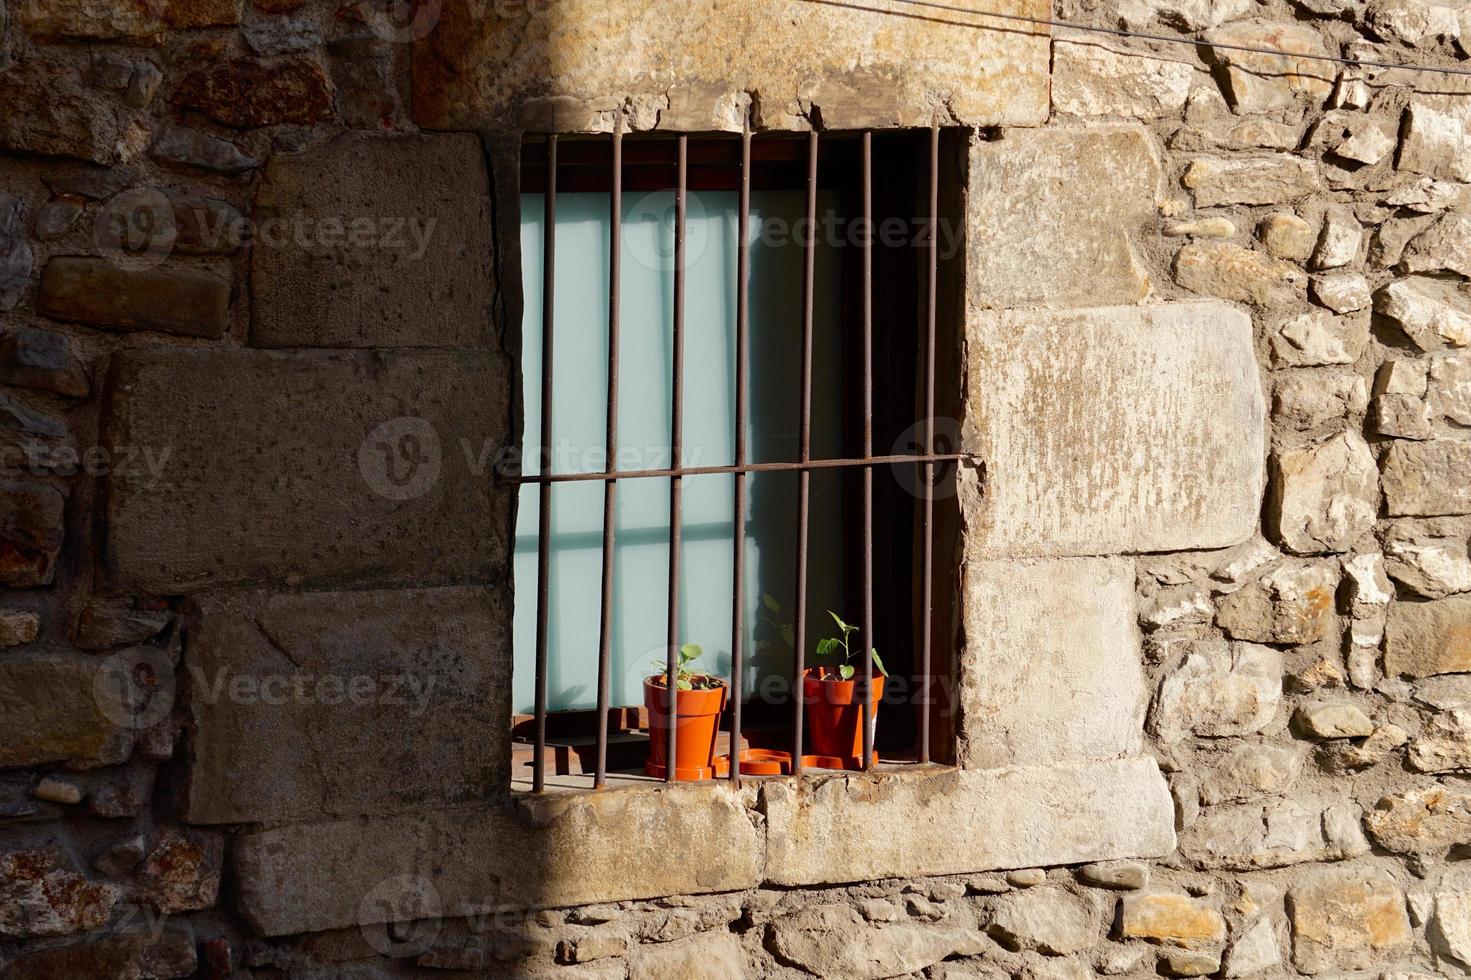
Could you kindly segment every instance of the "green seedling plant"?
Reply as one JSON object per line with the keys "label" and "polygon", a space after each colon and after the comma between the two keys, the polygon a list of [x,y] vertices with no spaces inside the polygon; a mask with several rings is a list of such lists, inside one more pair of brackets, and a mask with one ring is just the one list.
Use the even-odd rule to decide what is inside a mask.
{"label": "green seedling plant", "polygon": [[[850,636],[860,627],[845,623],[833,610],[828,610],[830,615],[840,630],[841,635],[818,640],[816,651],[818,657],[837,656],[841,650],[842,661],[836,669],[842,680],[851,680],[857,671],[851,660],[856,656],[861,656],[861,651],[855,651],[850,644]],[[876,649],[871,647],[867,654],[883,676],[887,677],[888,673]]]}
{"label": "green seedling plant", "polygon": [[[855,656],[861,656],[861,651],[852,650],[850,638],[860,627],[845,623],[833,610],[827,610],[839,629],[840,635],[819,640],[816,647],[816,654],[819,658],[841,655],[842,661],[837,667],[837,673],[842,680],[850,680],[856,675],[856,668],[852,662]],[[771,594],[763,594],[763,622],[776,630],[788,647],[795,647],[792,625],[780,621],[782,606]],[[887,678],[888,673],[876,649],[870,648],[869,655],[881,674]],[[764,639],[757,644],[758,650],[770,645]]]}
{"label": "green seedling plant", "polygon": [[[693,690],[711,690],[721,686],[722,682],[718,678],[696,672],[693,668],[694,663],[703,653],[702,647],[693,643],[686,643],[679,648],[677,656],[676,686],[678,690],[688,691]],[[661,660],[655,659],[650,662],[662,677],[667,671],[667,664]]]}

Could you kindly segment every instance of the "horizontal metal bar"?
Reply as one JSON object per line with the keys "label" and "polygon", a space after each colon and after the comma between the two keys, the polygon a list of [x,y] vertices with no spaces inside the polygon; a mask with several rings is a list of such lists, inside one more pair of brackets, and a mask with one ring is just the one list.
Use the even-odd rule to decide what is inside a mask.
{"label": "horizontal metal bar", "polygon": [[696,476],[798,471],[888,465],[954,462],[980,462],[982,457],[974,453],[884,455],[868,457],[769,462],[640,470],[524,475],[505,477],[506,482],[518,484],[534,484]]}

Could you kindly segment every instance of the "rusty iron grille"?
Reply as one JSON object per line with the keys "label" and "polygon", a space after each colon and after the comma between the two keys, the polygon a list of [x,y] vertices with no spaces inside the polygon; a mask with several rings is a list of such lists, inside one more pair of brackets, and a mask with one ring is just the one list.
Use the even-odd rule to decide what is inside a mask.
{"label": "rusty iron grille", "polygon": [[[810,480],[813,470],[858,469],[862,477],[862,649],[867,649],[874,619],[873,468],[910,463],[922,469],[920,640],[915,693],[919,704],[918,762],[930,762],[931,665],[934,540],[934,492],[936,466],[971,459],[970,453],[936,453],[935,406],[940,127],[930,128],[928,154],[928,221],[924,320],[922,449],[919,453],[875,455],[873,451],[873,132],[861,132],[861,380],[862,454],[852,458],[813,458],[811,448],[816,234],[805,237],[801,299],[800,423],[798,460],[750,462],[747,448],[749,240],[752,135],[748,124],[741,136],[736,264],[734,462],[727,465],[684,466],[682,449],[684,384],[686,204],[688,184],[688,137],[680,134],[671,141],[675,167],[670,460],[668,468],[521,474],[512,482],[539,484],[532,792],[545,791],[552,487],[562,482],[602,481],[604,489],[594,788],[606,785],[613,625],[615,514],[619,482],[651,478],[669,479],[666,689],[675,691],[680,629],[679,610],[682,480],[689,476],[728,474],[734,478],[731,709],[731,764],[726,778],[738,786],[741,776],[738,755],[742,737],[742,698],[746,477],[751,473],[793,472],[797,473],[797,524],[791,772],[801,773],[805,703],[801,693],[807,637],[807,585]],[[606,460],[617,460],[618,437],[620,290],[624,126],[620,118],[611,141]],[[550,134],[545,140],[541,411],[541,446],[552,444],[554,303],[559,138]],[[807,134],[805,152],[805,211],[808,229],[817,221],[819,133]],[[676,700],[668,697],[666,782],[676,780]],[[872,766],[872,699],[863,694],[863,769]],[[872,658],[864,656],[861,691],[872,687]]]}

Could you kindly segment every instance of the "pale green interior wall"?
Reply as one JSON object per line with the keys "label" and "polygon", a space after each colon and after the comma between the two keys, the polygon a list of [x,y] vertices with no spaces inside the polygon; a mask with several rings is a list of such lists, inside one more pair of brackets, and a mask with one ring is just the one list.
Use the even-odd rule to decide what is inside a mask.
{"label": "pale green interior wall", "polygon": [[[608,193],[564,193],[558,195],[552,465],[558,471],[602,470],[607,390]],[[619,436],[621,469],[656,469],[668,466],[672,337],[673,194],[624,194]],[[691,466],[731,464],[734,456],[736,193],[690,192],[687,223],[684,463]],[[757,192],[752,195],[749,451],[753,461],[796,459],[798,447],[802,250],[789,242],[764,244],[758,232],[765,226],[792,227],[804,210],[800,192]],[[594,707],[599,636],[603,485],[593,481],[554,486],[547,702],[552,710]],[[669,479],[620,481],[617,496],[612,704],[640,704],[642,679],[666,650]],[[704,669],[730,676],[733,477],[716,475],[684,479],[680,590],[681,640],[702,645]],[[761,677],[789,677],[792,655],[769,628],[758,626],[761,595],[770,592],[789,610],[793,604],[797,478],[790,473],[748,477],[746,583],[747,652],[742,687],[750,694]],[[815,285],[813,455],[836,455],[841,448],[840,270],[836,250],[819,247]],[[524,277],[523,371],[527,472],[534,472],[540,431],[543,197],[523,194],[521,239]],[[538,488],[529,484],[521,490],[515,549],[514,696],[517,711],[533,707],[537,557]],[[817,472],[812,479],[810,606],[815,617],[839,603],[843,565],[841,485],[836,472]],[[772,647],[753,649],[760,639],[776,639]]]}

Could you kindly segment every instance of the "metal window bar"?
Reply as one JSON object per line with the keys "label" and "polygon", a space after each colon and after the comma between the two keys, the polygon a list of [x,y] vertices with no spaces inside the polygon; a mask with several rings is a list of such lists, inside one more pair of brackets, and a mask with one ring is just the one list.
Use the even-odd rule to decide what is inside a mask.
{"label": "metal window bar", "polygon": [[[622,187],[622,136],[623,116],[621,110],[617,116],[612,142],[612,185],[610,197],[608,366],[605,459],[615,460],[617,451],[619,346],[620,342]],[[597,691],[597,735],[594,788],[605,786],[612,647],[614,550],[616,515],[616,479],[605,480],[602,552],[600,633]]]}
{"label": "metal window bar", "polygon": [[[929,225],[924,386],[924,452],[875,456],[872,443],[872,133],[862,133],[862,360],[863,452],[862,457],[811,459],[811,391],[816,231],[804,240],[799,460],[750,463],[746,442],[751,135],[748,121],[742,133],[737,262],[735,463],[685,468],[682,463],[686,206],[688,169],[688,137],[676,140],[675,247],[673,278],[671,464],[670,468],[553,474],[544,449],[539,473],[509,478],[513,484],[539,484],[538,563],[533,792],[545,791],[551,489],[556,483],[598,480],[605,484],[595,788],[606,785],[616,483],[626,479],[667,478],[671,480],[666,681],[668,691],[677,691],[682,480],[685,476],[731,474],[735,479],[733,582],[731,783],[739,785],[739,748],[742,738],[741,679],[744,645],[744,512],[748,474],[791,471],[798,473],[798,521],[792,773],[801,773],[805,703],[806,586],[811,474],[814,470],[859,467],[863,474],[863,632],[868,648],[873,646],[872,476],[875,465],[912,464],[923,468],[923,548],[920,681],[920,763],[930,762],[930,689],[933,539],[933,485],[936,464],[973,459],[972,453],[936,453],[934,423],[938,259],[937,246],[939,157],[939,126],[931,127],[929,154]],[[541,431],[542,447],[551,446],[557,169],[557,135],[547,138],[544,210]],[[607,460],[616,459],[621,247],[622,115],[613,134],[613,190],[611,203]],[[806,227],[816,228],[819,136],[814,130],[807,138]],[[864,656],[863,769],[871,768],[873,750],[872,658]],[[676,780],[677,695],[669,696],[667,710],[666,781]]]}

